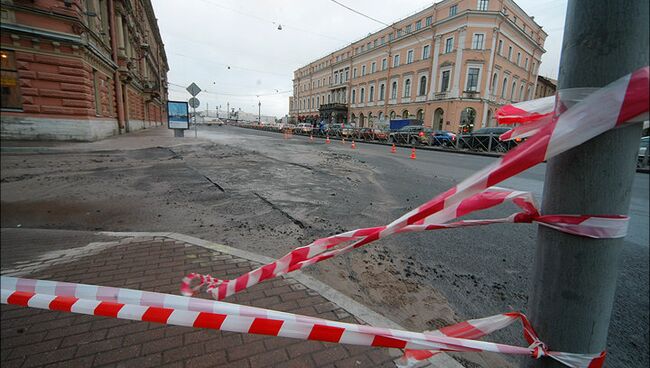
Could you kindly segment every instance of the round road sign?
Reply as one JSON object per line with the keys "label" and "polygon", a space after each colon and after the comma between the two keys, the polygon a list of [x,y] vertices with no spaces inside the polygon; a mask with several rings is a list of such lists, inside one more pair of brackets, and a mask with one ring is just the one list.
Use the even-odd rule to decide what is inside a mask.
{"label": "round road sign", "polygon": [[194,108],[198,108],[200,104],[200,102],[197,98],[193,97],[191,98],[190,98],[188,102],[189,102],[190,107]]}

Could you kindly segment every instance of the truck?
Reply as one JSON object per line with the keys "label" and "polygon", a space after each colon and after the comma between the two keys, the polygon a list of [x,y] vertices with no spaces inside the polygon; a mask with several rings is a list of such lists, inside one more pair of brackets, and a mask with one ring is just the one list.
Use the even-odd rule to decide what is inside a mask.
{"label": "truck", "polygon": [[422,125],[422,121],[421,120],[413,119],[394,119],[390,120],[389,125],[390,131],[396,131],[406,126],[411,125]]}

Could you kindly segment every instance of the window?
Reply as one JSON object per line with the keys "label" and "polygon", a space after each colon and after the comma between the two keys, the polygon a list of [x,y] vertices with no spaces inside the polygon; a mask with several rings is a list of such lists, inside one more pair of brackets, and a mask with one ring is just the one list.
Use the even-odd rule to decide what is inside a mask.
{"label": "window", "polygon": [[413,62],[414,55],[414,51],[413,50],[409,50],[407,53],[407,64],[409,64]]}
{"label": "window", "polygon": [[372,62],[371,65],[371,73],[375,73],[376,71],[376,62]]}
{"label": "window", "polygon": [[430,57],[430,45],[425,45],[423,48],[422,59],[426,59]]}
{"label": "window", "polygon": [[393,40],[394,37],[392,31],[389,35],[389,42]]}
{"label": "window", "polygon": [[93,69],[92,71],[93,77],[94,96],[95,102],[95,111],[97,115],[101,115],[102,111],[100,94],[99,87],[99,78],[97,70]]}
{"label": "window", "polygon": [[532,69],[531,71],[534,75],[536,72],[536,64],[534,61],[532,64]]}
{"label": "window", "polygon": [[519,51],[517,54],[517,58],[516,63],[519,67],[520,66],[521,58],[521,54]]}
{"label": "window", "polygon": [[497,51],[498,55],[502,55],[503,43],[503,41],[501,40],[499,40],[498,47]]}
{"label": "window", "polygon": [[404,93],[404,97],[410,97],[411,93],[411,81],[410,79],[406,79],[405,82]]}
{"label": "window", "polygon": [[345,80],[346,82],[349,78],[349,70],[345,70]]}
{"label": "window", "polygon": [[449,53],[453,51],[453,38],[447,38],[445,44],[445,53]]}
{"label": "window", "polygon": [[0,52],[1,60],[0,68],[1,80],[0,88],[1,87],[1,101],[0,108],[16,109],[22,109],[22,104],[20,90],[14,51],[2,50]]}
{"label": "window", "polygon": [[517,83],[513,81],[512,85],[511,92],[510,100],[513,101],[515,96],[516,84]]}
{"label": "window", "polygon": [[457,5],[452,5],[449,9],[449,16],[453,16],[457,14]]}
{"label": "window", "polygon": [[405,29],[405,31],[407,34],[411,33],[412,27],[411,25],[407,25]]}
{"label": "window", "polygon": [[351,93],[351,103],[354,104],[356,103],[356,90],[353,89]]}
{"label": "window", "polygon": [[378,43],[378,41],[376,38],[373,42],[373,47],[377,47]]}
{"label": "window", "polygon": [[418,95],[421,96],[426,95],[426,86],[427,80],[426,76],[421,76],[420,79],[419,90]]}
{"label": "window", "polygon": [[450,71],[448,70],[442,72],[441,85],[440,93],[441,92],[447,92],[449,88],[450,76]]}
{"label": "window", "polygon": [[506,94],[507,84],[507,78],[504,78],[502,86],[501,97],[501,98],[505,98]]}
{"label": "window", "polygon": [[509,46],[508,53],[508,60],[511,61],[512,57],[512,53],[513,49],[512,46]]}
{"label": "window", "polygon": [[364,65],[363,64],[362,69],[361,75],[364,76],[366,75],[366,65]]}
{"label": "window", "polygon": [[491,93],[492,95],[496,95],[497,91],[497,80],[498,76],[497,73],[494,73],[491,85]]}
{"label": "window", "polygon": [[423,109],[419,109],[416,114],[416,119],[417,119],[423,122],[424,120],[424,111]]}
{"label": "window", "polygon": [[524,69],[527,70],[528,70],[528,68],[529,58],[527,57],[525,58]]}
{"label": "window", "polygon": [[365,94],[365,90],[366,89],[362,88],[360,90],[360,103],[363,103],[364,102]]}
{"label": "window", "polygon": [[368,42],[367,45],[367,49],[370,50],[371,46],[371,42]]}
{"label": "window", "polygon": [[338,84],[338,73],[335,73],[334,75],[335,79],[334,77],[334,83],[337,84]]}
{"label": "window", "polygon": [[426,26],[430,26],[432,23],[432,16],[430,16],[426,18],[425,22]]}
{"label": "window", "polygon": [[397,82],[395,81],[392,82],[391,93],[391,99],[396,99],[397,93]]}
{"label": "window", "polygon": [[380,84],[379,99],[381,101],[383,101],[385,98],[385,84]]}
{"label": "window", "polygon": [[483,49],[484,45],[484,34],[475,34],[473,35],[472,44],[472,49],[481,50]]}
{"label": "window", "polygon": [[385,43],[385,36],[383,36],[382,38],[381,36],[380,43],[382,45],[386,44]]}
{"label": "window", "polygon": [[398,29],[397,32],[397,38],[401,37],[402,35],[402,29]]}
{"label": "window", "polygon": [[488,5],[489,1],[487,0],[478,0],[478,10],[481,11],[487,11],[488,9]]}
{"label": "window", "polygon": [[320,96],[317,96],[316,99],[316,107],[320,107]]}
{"label": "window", "polygon": [[394,55],[393,66],[394,67],[398,67],[400,62],[400,55],[398,54],[396,55]]}
{"label": "window", "polygon": [[521,87],[520,85],[519,97],[519,101],[523,101],[524,99],[524,84],[522,83]]}
{"label": "window", "polygon": [[382,60],[382,70],[386,70],[387,68],[387,59],[385,58],[383,59]]}
{"label": "window", "polygon": [[478,82],[480,69],[478,68],[470,67],[468,70],[468,75],[467,82],[466,91],[477,91],[478,87]]}
{"label": "window", "polygon": [[389,117],[392,121],[393,120],[396,118],[396,114],[395,111],[391,111]]}
{"label": "window", "polygon": [[370,102],[372,102],[374,98],[374,86],[370,86],[368,100]]}
{"label": "window", "polygon": [[421,29],[422,23],[420,19],[419,21],[417,21],[415,25],[415,29],[416,31]]}
{"label": "window", "polygon": [[357,68],[353,68],[352,77],[355,78],[357,77]]}

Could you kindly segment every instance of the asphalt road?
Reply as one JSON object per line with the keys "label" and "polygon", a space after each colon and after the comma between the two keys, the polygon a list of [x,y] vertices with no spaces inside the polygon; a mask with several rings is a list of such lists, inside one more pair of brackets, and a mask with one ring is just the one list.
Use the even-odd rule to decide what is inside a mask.
{"label": "asphalt road", "polygon": [[[447,189],[495,160],[494,158],[464,154],[418,150],[416,160],[409,160],[410,149],[398,148],[397,154],[391,154],[387,146],[357,143],[357,149],[353,150],[339,141],[326,145],[323,140],[297,136],[285,140],[281,134],[232,127],[208,127],[199,130],[199,138],[252,151],[276,160],[308,167],[314,163],[310,158],[322,152],[345,154],[363,164],[366,177],[365,186],[358,188],[348,206],[339,210],[343,224],[347,219],[352,228],[385,224]],[[473,318],[495,314],[510,310],[526,310],[536,235],[536,225],[520,224],[505,224],[491,226],[399,235],[385,241],[386,247],[429,267],[424,276],[427,283],[444,294],[457,315],[462,318]],[[649,184],[648,175],[636,173],[630,209],[631,222],[623,253],[615,307],[610,328],[608,365],[615,367],[648,367],[648,334]],[[499,185],[532,192],[540,203],[544,183],[545,165],[541,164]],[[511,205],[504,206],[474,214],[469,218],[489,218],[507,216],[517,209]],[[520,333],[516,330],[514,334],[505,333],[503,337],[509,338]],[[384,208],[378,208],[378,204],[385,204]]]}

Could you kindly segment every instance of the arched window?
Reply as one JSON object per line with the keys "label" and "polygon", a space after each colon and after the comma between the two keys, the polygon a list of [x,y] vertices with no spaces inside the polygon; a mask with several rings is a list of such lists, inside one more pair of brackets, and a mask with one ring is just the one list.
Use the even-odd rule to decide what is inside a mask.
{"label": "arched window", "polygon": [[365,118],[363,113],[360,113],[359,118],[359,127],[363,127],[364,126],[364,122]]}
{"label": "arched window", "polygon": [[434,129],[441,130],[443,129],[443,125],[444,111],[442,108],[437,108],[434,113],[433,125]]}
{"label": "arched window", "polygon": [[516,83],[514,80],[512,84],[510,100],[513,101],[514,101],[516,89]]}
{"label": "arched window", "polygon": [[379,96],[379,100],[382,101],[385,99],[385,84],[381,84],[380,87]]}
{"label": "arched window", "polygon": [[487,118],[486,125],[484,126],[491,127],[493,125],[492,122],[492,111],[488,109],[487,114]]}
{"label": "arched window", "polygon": [[531,87],[528,87],[527,92],[527,99],[529,100],[533,98],[533,96],[531,94]]}
{"label": "arched window", "polygon": [[520,87],[519,96],[519,101],[523,101],[524,99],[524,85],[523,83]]}
{"label": "arched window", "polygon": [[416,119],[420,120],[420,121],[424,122],[424,110],[422,109],[417,110]]}
{"label": "arched window", "polygon": [[409,113],[408,110],[404,110],[402,113],[402,118],[406,119],[407,118],[409,117]]}
{"label": "arched window", "polygon": [[361,88],[360,93],[360,103],[363,103],[365,98],[365,88]]}
{"label": "arched window", "polygon": [[396,114],[395,111],[391,111],[389,116],[390,120],[394,120],[396,118]]}
{"label": "arched window", "polygon": [[470,107],[466,107],[461,113],[460,126],[460,131],[463,133],[471,132],[473,130],[476,116],[476,110]]}
{"label": "arched window", "polygon": [[383,121],[384,120],[384,116],[383,112],[380,111],[378,114],[378,119],[379,121]]}
{"label": "arched window", "polygon": [[501,94],[501,98],[505,98],[506,97],[507,83],[507,78],[504,78],[502,88]]}
{"label": "arched window", "polygon": [[411,93],[411,81],[410,79],[406,79],[405,81],[404,88],[404,97],[410,97]]}
{"label": "arched window", "polygon": [[351,103],[354,104],[356,103],[356,90],[352,90],[351,95],[352,93],[351,99]]}
{"label": "arched window", "polygon": [[353,113],[352,112],[350,119],[351,117],[351,122],[352,124],[356,124],[356,115]]}
{"label": "arched window", "polygon": [[397,93],[397,82],[395,81],[393,81],[391,89],[391,99],[396,99]]}
{"label": "arched window", "polygon": [[369,112],[368,115],[368,122],[367,126],[372,127],[373,123],[373,117],[372,112]]}
{"label": "arched window", "polygon": [[374,100],[374,86],[370,86],[369,92],[368,101],[371,102]]}
{"label": "arched window", "polygon": [[427,95],[426,94],[426,86],[427,80],[426,76],[422,76],[420,79],[419,92],[419,96]]}
{"label": "arched window", "polygon": [[497,73],[494,73],[492,80],[491,87],[491,94],[494,96],[498,95],[497,94],[497,80],[498,76]]}

